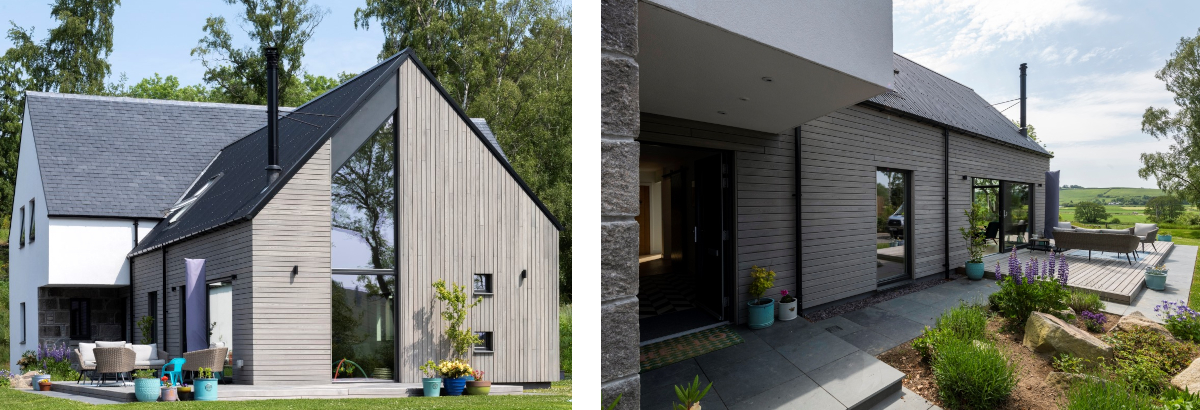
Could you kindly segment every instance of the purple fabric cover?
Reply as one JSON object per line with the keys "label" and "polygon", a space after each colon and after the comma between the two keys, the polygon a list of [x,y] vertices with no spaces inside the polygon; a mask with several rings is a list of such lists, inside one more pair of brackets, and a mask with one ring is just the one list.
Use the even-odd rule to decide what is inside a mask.
{"label": "purple fabric cover", "polygon": [[207,325],[206,321],[207,315],[207,301],[206,282],[205,259],[185,259],[186,270],[185,307],[186,320],[185,324],[186,344],[184,352],[207,349],[208,345]]}
{"label": "purple fabric cover", "polygon": [[1045,199],[1044,203],[1045,211],[1043,237],[1053,239],[1053,229],[1056,225],[1059,219],[1060,191],[1060,171],[1048,171],[1045,175]]}

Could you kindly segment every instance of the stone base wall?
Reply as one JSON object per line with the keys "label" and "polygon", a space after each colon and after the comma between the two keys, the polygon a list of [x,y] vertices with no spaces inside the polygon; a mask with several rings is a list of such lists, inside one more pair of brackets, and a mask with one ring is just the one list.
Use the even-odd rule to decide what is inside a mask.
{"label": "stone base wall", "polygon": [[[81,288],[59,287],[43,287],[38,289],[38,328],[39,340],[44,345],[65,343],[73,347],[81,342],[126,340],[125,330],[128,326],[127,300],[128,290],[124,288]],[[91,338],[72,340],[70,332],[70,302],[72,298],[88,299],[91,330]]]}

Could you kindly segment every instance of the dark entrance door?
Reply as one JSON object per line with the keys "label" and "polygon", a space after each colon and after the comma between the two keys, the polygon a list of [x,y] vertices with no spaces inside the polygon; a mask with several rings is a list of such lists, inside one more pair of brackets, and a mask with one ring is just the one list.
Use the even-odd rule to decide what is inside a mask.
{"label": "dark entrance door", "polygon": [[720,320],[724,320],[724,280],[725,252],[724,213],[725,197],[724,192],[728,184],[725,174],[726,165],[721,154],[701,159],[695,162],[695,194],[696,214],[694,232],[695,247],[697,254],[697,305],[715,316]]}
{"label": "dark entrance door", "polygon": [[1006,181],[1001,181],[1000,187],[1001,195],[1002,237],[1001,250],[1008,251],[1015,247],[1022,248],[1027,246],[1034,226],[1033,188],[1032,184]]}

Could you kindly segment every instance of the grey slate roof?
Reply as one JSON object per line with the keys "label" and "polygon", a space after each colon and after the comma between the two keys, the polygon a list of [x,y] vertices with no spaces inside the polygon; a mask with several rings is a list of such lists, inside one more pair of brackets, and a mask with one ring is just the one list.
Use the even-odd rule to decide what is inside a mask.
{"label": "grey slate roof", "polygon": [[48,215],[162,218],[164,210],[172,205],[209,161],[222,147],[265,124],[265,106],[184,102],[116,97],[101,97],[28,91],[26,102],[46,197],[45,205]]}
{"label": "grey slate roof", "polygon": [[471,120],[482,133],[488,141],[499,153],[506,162],[507,158],[493,132],[485,119],[481,118],[471,118]]}
{"label": "grey slate roof", "polygon": [[894,89],[867,101],[996,140],[1000,142],[1033,151],[1046,156],[1050,155],[1043,147],[1020,133],[1019,128],[993,106],[969,88],[908,59],[898,54],[894,54],[894,68],[899,71],[894,76]]}

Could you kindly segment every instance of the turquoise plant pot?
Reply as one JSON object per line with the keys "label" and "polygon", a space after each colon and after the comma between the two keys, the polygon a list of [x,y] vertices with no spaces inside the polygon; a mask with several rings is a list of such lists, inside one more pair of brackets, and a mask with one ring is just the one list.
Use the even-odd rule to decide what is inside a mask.
{"label": "turquoise plant pot", "polygon": [[[762,298],[755,301],[748,302],[748,326],[753,329],[760,329],[768,327],[773,324],[775,319],[774,300],[769,298]],[[755,304],[755,302],[761,303],[765,301],[768,303],[762,304]]]}
{"label": "turquoise plant pot", "polygon": [[136,399],[140,402],[154,402],[159,399],[161,392],[160,386],[161,386],[160,380],[149,378],[134,379],[135,395]]}
{"label": "turquoise plant pot", "polygon": [[442,383],[442,378],[423,378],[422,380],[424,396],[427,397],[439,397]]}
{"label": "turquoise plant pot", "polygon": [[[1145,283],[1146,287],[1155,290],[1165,290],[1166,276],[1167,278],[1166,271],[1155,271],[1153,272],[1148,270],[1145,275]],[[1162,272],[1160,274],[1154,272]]]}
{"label": "turquoise plant pot", "polygon": [[194,401],[216,401],[218,398],[218,383],[216,378],[210,379],[196,379],[194,383]]}
{"label": "turquoise plant pot", "polygon": [[1157,236],[1157,240],[1160,241],[1172,242],[1172,235],[1166,234],[1161,234]]}
{"label": "turquoise plant pot", "polygon": [[982,280],[984,273],[984,265],[982,262],[976,263],[970,262],[966,262],[966,273],[969,280]]}
{"label": "turquoise plant pot", "polygon": [[458,378],[448,378],[444,379],[444,383],[446,391],[447,396],[460,396],[462,395],[466,385],[466,377],[460,377]]}

